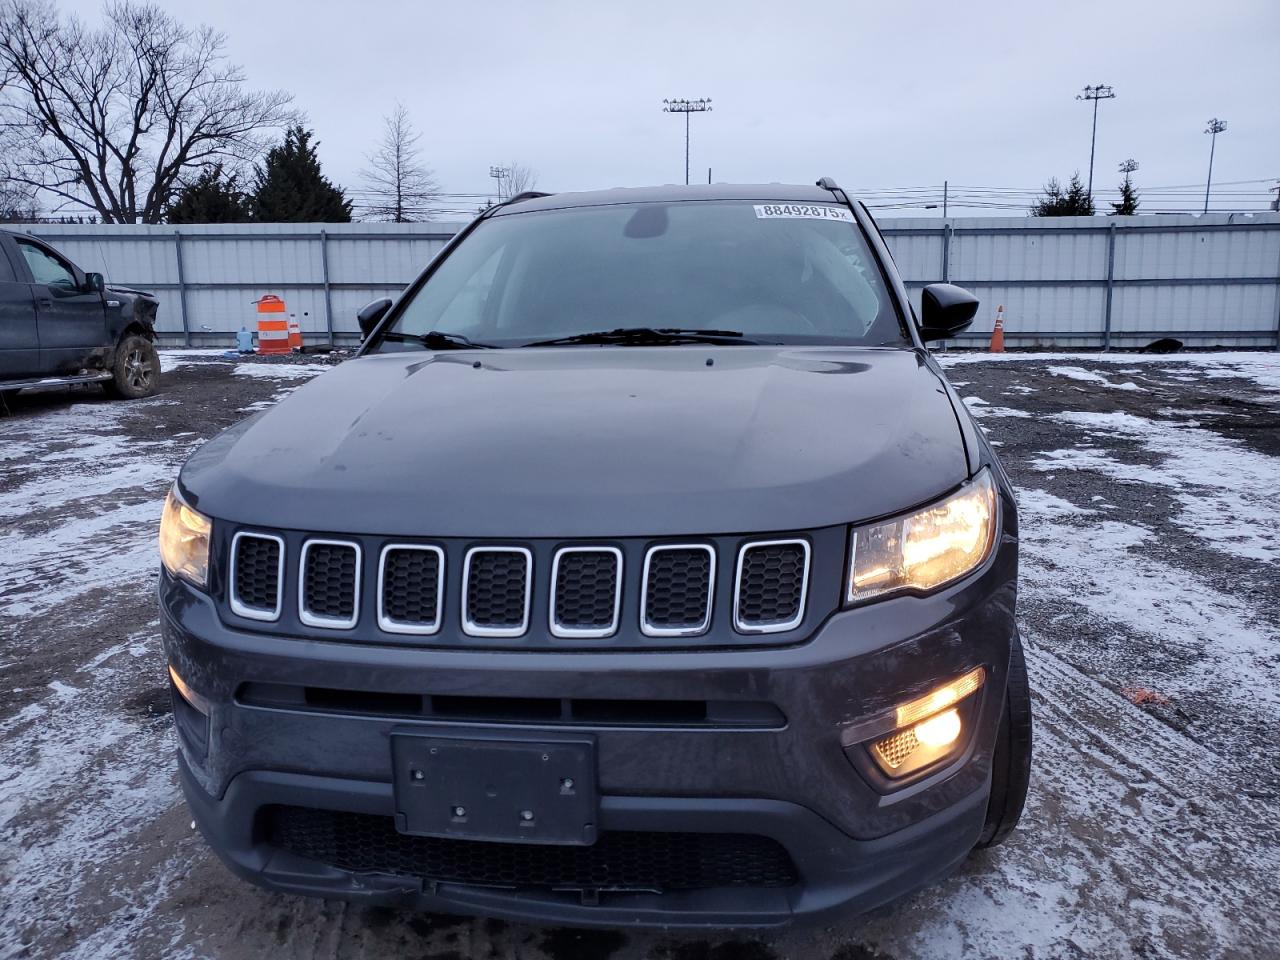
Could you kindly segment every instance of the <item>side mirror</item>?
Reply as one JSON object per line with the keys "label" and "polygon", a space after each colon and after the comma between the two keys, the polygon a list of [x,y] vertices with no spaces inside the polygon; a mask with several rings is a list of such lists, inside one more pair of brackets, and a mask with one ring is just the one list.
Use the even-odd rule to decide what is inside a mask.
{"label": "side mirror", "polygon": [[922,314],[919,331],[921,339],[926,342],[953,337],[971,325],[980,303],[970,292],[958,286],[945,283],[936,283],[924,287],[922,294]]}
{"label": "side mirror", "polygon": [[383,298],[371,302],[361,309],[357,315],[358,323],[365,339],[369,336],[392,305],[392,300],[388,298]]}
{"label": "side mirror", "polygon": [[84,275],[84,279],[82,285],[82,290],[85,292],[103,293],[105,288],[105,282],[104,277],[101,273],[89,272]]}

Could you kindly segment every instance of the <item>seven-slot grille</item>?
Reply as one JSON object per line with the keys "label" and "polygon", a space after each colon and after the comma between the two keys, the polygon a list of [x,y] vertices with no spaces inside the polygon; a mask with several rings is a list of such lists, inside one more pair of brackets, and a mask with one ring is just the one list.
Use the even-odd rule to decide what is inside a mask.
{"label": "seven-slot grille", "polygon": [[622,553],[616,547],[581,547],[577,548],[563,548],[557,552],[553,562],[550,631],[556,637],[607,637],[616,631],[619,621],[622,581]]}
{"label": "seven-slot grille", "polygon": [[360,573],[360,547],[355,543],[332,540],[309,540],[302,547],[299,613],[303,623],[312,626],[342,629],[353,627],[358,620]]}
{"label": "seven-slot grille", "polygon": [[523,635],[528,627],[532,572],[532,556],[530,550],[514,547],[473,547],[467,553],[465,561],[462,607],[464,632],[474,636],[508,637]]}
{"label": "seven-slot grille", "polygon": [[[455,608],[445,601],[446,548],[428,544],[388,543],[378,551],[376,593],[372,601],[379,628],[388,633],[428,635],[440,631],[446,610],[459,609],[463,632],[476,637],[518,637],[528,633],[535,571],[532,551],[519,546],[471,546],[463,556],[460,605]],[[712,622],[717,579],[716,547],[708,543],[652,544],[645,553],[637,615],[641,632],[650,637],[690,637],[708,632]],[[806,538],[748,541],[739,548],[733,574],[733,627],[738,633],[757,634],[797,629],[805,615],[811,548]],[[553,636],[563,638],[605,638],[617,633],[624,612],[623,550],[613,546],[561,546],[552,557],[549,585],[548,626]],[[297,577],[298,615],[303,624],[328,629],[350,629],[361,617],[362,547],[356,542],[315,538],[302,542]],[[267,622],[280,619],[287,551],[282,537],[244,530],[232,538],[228,597],[234,614]]]}
{"label": "seven-slot grille", "polygon": [[763,633],[789,630],[798,625],[803,617],[809,566],[809,544],[806,540],[793,539],[748,543],[740,549],[735,594],[735,628],[742,632]]}
{"label": "seven-slot grille", "polygon": [[247,618],[272,621],[278,619],[281,612],[281,598],[284,551],[283,539],[273,535],[242,532],[236,534],[232,546],[230,602],[234,612]]}

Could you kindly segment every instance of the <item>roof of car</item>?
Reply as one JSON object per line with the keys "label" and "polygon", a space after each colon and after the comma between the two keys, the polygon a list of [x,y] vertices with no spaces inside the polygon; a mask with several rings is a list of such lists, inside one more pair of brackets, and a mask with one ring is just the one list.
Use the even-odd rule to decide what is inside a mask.
{"label": "roof of car", "polygon": [[629,203],[723,200],[752,200],[782,202],[840,202],[831,191],[813,185],[771,184],[720,184],[668,185],[632,188],[613,188],[605,190],[558,193],[524,199],[497,209],[493,215],[507,215],[541,210]]}

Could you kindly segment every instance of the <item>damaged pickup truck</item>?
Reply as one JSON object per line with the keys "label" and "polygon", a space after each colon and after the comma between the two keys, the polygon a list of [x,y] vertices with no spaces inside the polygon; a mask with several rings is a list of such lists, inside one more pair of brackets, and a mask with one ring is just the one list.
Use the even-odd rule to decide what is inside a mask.
{"label": "damaged pickup truck", "polygon": [[154,344],[157,301],[150,293],[107,286],[101,273],[85,272],[48,244],[32,236],[0,231],[0,401],[27,387],[100,382],[111,395],[131,399],[152,395],[159,386],[160,365]]}

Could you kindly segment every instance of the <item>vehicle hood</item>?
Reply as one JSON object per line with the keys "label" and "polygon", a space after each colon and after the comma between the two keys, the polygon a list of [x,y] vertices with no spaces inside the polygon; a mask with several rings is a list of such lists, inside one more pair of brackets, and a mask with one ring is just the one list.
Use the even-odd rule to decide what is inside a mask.
{"label": "vehicle hood", "polygon": [[938,377],[917,353],[904,348],[684,347],[583,347],[383,354],[352,360],[300,387],[278,405],[224,432],[196,452],[183,469],[179,485],[194,507],[215,518],[279,528],[368,534],[515,538],[689,535],[793,530],[853,522],[897,512],[937,497],[967,478],[967,462],[957,417]]}

